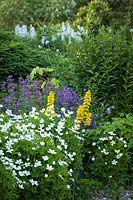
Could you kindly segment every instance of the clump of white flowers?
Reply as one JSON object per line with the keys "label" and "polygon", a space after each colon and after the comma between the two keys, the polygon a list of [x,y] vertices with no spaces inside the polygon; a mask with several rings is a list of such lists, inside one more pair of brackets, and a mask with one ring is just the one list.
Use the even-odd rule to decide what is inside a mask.
{"label": "clump of white flowers", "polygon": [[[52,35],[50,39],[47,39],[47,35],[42,35],[41,40],[42,41],[40,41],[42,45],[47,45],[51,42],[55,42],[59,37],[63,43],[63,41],[68,41],[68,44],[71,44],[72,40],[74,40],[78,42],[81,42],[82,40],[82,35],[84,35],[88,34],[88,30],[85,30],[84,27],[83,27],[79,25],[77,27],[77,31],[74,30],[69,23],[66,23],[62,22],[61,27],[57,32],[56,34]],[[37,36],[35,28],[31,25],[29,27],[26,25],[21,25],[23,26],[17,25],[15,28],[15,33],[17,36],[30,38],[34,39]],[[42,48],[42,46],[40,45],[38,45],[38,48]],[[44,25],[45,28],[48,26]]]}
{"label": "clump of white flowers", "polygon": [[[49,180],[53,177],[54,172],[54,179],[59,179],[60,181],[65,180],[62,184],[64,184],[66,189],[70,189],[70,183],[74,180],[73,173],[74,169],[72,169],[73,163],[74,162],[79,159],[79,149],[82,144],[79,140],[82,140],[81,132],[74,125],[74,121],[70,120],[72,113],[70,112],[65,112],[63,108],[64,118],[57,115],[53,117],[50,117],[45,114],[44,109],[37,112],[35,108],[32,108],[32,111],[28,114],[15,115],[9,110],[5,113],[0,115],[0,152],[0,162],[2,162],[6,168],[6,170],[10,170],[12,172],[12,176],[15,178],[19,188],[24,189],[26,184],[36,187],[40,186],[39,185],[39,181],[42,180],[42,175],[43,173],[44,181]],[[70,141],[74,141],[74,144]],[[38,169],[41,173],[38,173]]]}
{"label": "clump of white flowers", "polygon": [[82,36],[81,38],[82,33],[84,35],[88,33],[88,31],[84,29],[85,28],[78,25],[78,27],[77,25],[78,31],[74,31],[74,30],[69,23],[65,24],[63,21],[60,29],[57,33],[57,34],[52,36],[52,41],[58,40],[57,39],[59,36],[63,42],[64,41],[65,41],[67,37],[68,39],[68,44],[72,44],[71,43],[73,39],[77,41],[78,42],[82,41]]}
{"label": "clump of white flowers", "polygon": [[15,28],[15,33],[17,36],[30,38],[34,39],[36,37],[36,33],[35,28],[31,25],[30,25],[29,29],[27,25],[21,25],[23,26],[17,25]]}
{"label": "clump of white flowers", "polygon": [[[117,136],[117,134],[116,133],[112,131],[107,131],[109,132],[103,132],[103,136],[98,138],[99,141],[97,143],[95,142],[92,143],[92,146],[98,149],[100,154],[106,157],[104,158],[107,158],[105,164],[105,165],[109,164],[107,165],[113,164],[111,165],[116,165],[120,162],[119,161],[124,154],[122,152],[123,149],[123,152],[126,147],[127,149],[127,142],[124,138]],[[93,158],[92,160],[94,160]],[[122,149],[119,149],[120,148]],[[91,152],[90,153],[91,155]]]}

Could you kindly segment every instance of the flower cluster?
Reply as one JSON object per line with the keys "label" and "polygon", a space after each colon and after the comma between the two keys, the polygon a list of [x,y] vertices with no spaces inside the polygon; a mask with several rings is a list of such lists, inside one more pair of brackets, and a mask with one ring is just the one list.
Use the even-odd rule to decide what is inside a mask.
{"label": "flower cluster", "polygon": [[57,39],[59,36],[61,39],[61,41],[65,41],[67,37],[68,41],[68,44],[72,44],[71,43],[73,39],[78,42],[81,42],[82,40],[82,39],[81,35],[84,34],[84,35],[88,33],[88,31],[84,29],[85,28],[78,25],[77,27],[78,29],[77,33],[75,30],[74,32],[74,30],[69,23],[65,24],[66,23],[62,22],[61,28],[57,33],[57,34],[52,36],[52,41],[58,40]]}
{"label": "flower cluster", "polygon": [[[126,147],[127,149],[127,141],[122,137],[118,137],[117,134],[112,131],[107,131],[109,132],[104,132],[102,137],[99,137],[97,144],[96,142],[91,143],[93,144],[91,145],[96,147],[94,148],[98,148],[98,152],[99,150],[103,156],[104,155],[109,156],[110,155],[111,160],[107,159],[109,160],[105,162],[105,165],[109,164],[116,165],[121,157],[122,157],[124,153],[122,153]],[[104,145],[103,143],[104,141]]]}
{"label": "flower cluster", "polygon": [[[89,32],[83,28],[85,27],[83,27],[78,25],[77,27],[78,31],[74,31],[74,30],[69,23],[65,24],[66,23],[62,22],[60,30],[58,30],[56,34],[51,36],[50,41],[47,39],[47,35],[43,35],[41,39],[41,43],[42,45],[46,44],[47,45],[51,42],[53,42],[60,38],[62,42],[66,40],[68,41],[68,44],[72,44],[71,43],[73,39],[78,42],[82,41],[82,35],[85,35]],[[36,38],[36,31],[34,27],[31,24],[29,28],[26,26],[28,25],[21,25],[23,26],[17,25],[15,28],[15,33],[17,36],[24,37],[32,38],[32,39]],[[40,48],[42,48],[42,46],[40,45],[37,46]],[[45,26],[44,24],[44,28],[47,28],[46,24]],[[29,32],[28,30],[29,29]]]}
{"label": "flower cluster", "polygon": [[58,112],[58,114],[63,106],[66,110],[68,110],[72,111],[76,113],[76,110],[77,108],[80,104],[80,100],[79,96],[72,88],[68,87],[64,87],[60,90],[56,91],[55,96],[56,94],[55,107]]}
{"label": "flower cluster", "polygon": [[[76,170],[75,166],[76,164],[78,168],[81,161],[80,149],[82,144],[80,141],[81,139],[82,141],[81,134],[71,118],[72,112],[65,113],[65,109],[62,109],[64,115],[61,119],[58,114],[56,117],[52,118],[45,114],[44,109],[37,112],[35,108],[32,108],[32,111],[28,114],[24,113],[20,115],[15,115],[9,110],[7,110],[6,113],[0,113],[0,141],[1,145],[0,152],[0,161],[5,165],[6,169],[11,171],[12,175],[15,179],[20,189],[23,189],[29,185],[30,186],[38,187],[40,182],[44,181],[46,185],[51,181],[57,185],[57,191],[58,189],[58,184],[63,184],[67,191],[74,180],[73,172]],[[54,102],[53,93],[51,92],[48,99],[48,106]]]}
{"label": "flower cluster", "polygon": [[35,28],[31,25],[30,24],[29,30],[28,32],[28,28],[27,25],[21,25],[23,26],[17,25],[15,28],[15,34],[20,37],[25,37],[34,39],[36,37],[36,33]]}
{"label": "flower cluster", "polygon": [[55,111],[60,114],[61,107],[63,107],[67,110],[68,110],[76,112],[76,107],[80,105],[79,104],[80,99],[78,95],[72,88],[66,87],[59,88],[55,88],[51,82],[47,81],[42,89],[41,86],[42,85],[41,81],[35,80],[34,81],[27,77],[25,79],[19,78],[18,82],[15,82],[12,76],[10,75],[5,82],[1,83],[1,90],[3,94],[3,97],[0,101],[0,102],[3,106],[3,111],[10,109],[14,112],[12,113],[18,114],[22,111],[27,113],[27,112],[31,111],[32,107],[36,107],[39,111],[39,109],[43,109],[47,102],[47,96],[52,90],[55,94]]}
{"label": "flower cluster", "polygon": [[79,106],[79,108],[77,110],[77,115],[76,120],[78,125],[79,123],[79,125],[83,123],[85,127],[86,126],[89,126],[91,122],[91,115],[93,115],[89,112],[88,111],[90,106],[91,98],[91,93],[89,89],[85,94],[84,99],[83,105]]}
{"label": "flower cluster", "polygon": [[[88,158],[90,161],[90,168],[93,168],[95,172],[95,176],[101,178],[102,175],[104,177],[107,182],[108,180],[108,178],[113,180],[120,176],[124,176],[124,172],[123,174],[121,174],[122,170],[123,172],[127,170],[127,163],[129,162],[130,158],[128,155],[128,140],[125,138],[121,136],[115,131],[111,130],[101,131],[100,128],[102,129],[100,126],[94,134],[94,137],[92,142],[90,142],[89,151],[87,152],[88,156]],[[101,172],[99,177],[99,171]]]}

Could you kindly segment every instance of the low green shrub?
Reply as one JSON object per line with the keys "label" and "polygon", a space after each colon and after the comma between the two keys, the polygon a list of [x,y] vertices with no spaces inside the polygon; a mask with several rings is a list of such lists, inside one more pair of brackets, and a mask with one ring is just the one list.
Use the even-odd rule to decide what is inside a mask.
{"label": "low green shrub", "polygon": [[36,39],[32,40],[28,38],[17,37],[11,32],[3,29],[0,29],[0,44],[1,42],[0,51],[0,82],[5,81],[6,81],[8,75],[13,75],[16,81],[20,76],[24,78],[31,73],[32,69],[37,67],[44,68],[52,68],[53,70],[52,74],[46,78],[50,79],[49,80],[53,78],[59,79],[61,87],[63,85],[68,86],[72,85],[73,81],[73,76],[75,72],[74,65],[74,61],[70,58],[69,57],[68,53],[61,53],[61,50],[59,49],[54,48],[58,46],[58,48],[62,47],[59,45],[52,47],[48,46],[47,44],[44,48],[44,45],[41,49],[37,48],[40,43],[39,39]]}
{"label": "low green shrub", "polygon": [[103,126],[101,126],[94,130],[86,130],[84,140],[85,141],[84,146],[83,172],[83,177],[89,180],[93,180],[100,183],[105,192],[106,192],[115,199],[117,197],[118,197],[122,189],[131,187],[132,178],[132,158],[133,142],[132,138],[133,124],[132,125],[133,119],[133,115],[127,115],[125,116],[113,119],[113,123],[107,123]]}
{"label": "low green shrub", "polygon": [[[77,182],[79,174],[82,156],[81,155],[81,149],[83,144],[81,135],[81,131],[78,130],[74,124],[74,122],[71,111],[67,113],[62,109],[62,116],[53,113],[51,109],[47,114],[43,108],[38,113],[34,107],[29,114],[13,115],[10,110],[7,110],[5,114],[0,113],[0,141],[1,145],[0,154],[0,163],[5,166],[3,173],[11,172],[12,176],[16,181],[16,188],[19,195],[19,200],[23,199],[34,200],[41,199],[50,200],[67,200],[72,198],[73,185]],[[2,177],[0,177],[0,180],[2,183],[1,187],[5,187],[3,184],[9,185],[9,182],[3,182],[1,181]],[[6,195],[7,191],[3,190],[2,193]]]}
{"label": "low green shrub", "polygon": [[[0,199],[5,200],[14,200],[18,199],[17,189],[15,188],[16,184],[16,181],[12,175],[11,172],[6,170],[5,166],[1,163],[0,164]],[[0,157],[2,152],[0,149]]]}
{"label": "low green shrub", "polygon": [[38,48],[36,40],[32,40],[25,38],[16,37],[13,33],[3,29],[1,29],[0,32],[0,44],[1,42],[0,51],[0,81],[5,80],[6,80],[7,76],[12,74],[16,78],[21,77],[19,76],[24,77],[29,74],[31,73],[32,69],[38,66],[41,67],[49,67],[57,65],[57,63],[58,57],[57,59],[58,54],[55,56],[56,53],[47,48],[42,49],[44,50]]}

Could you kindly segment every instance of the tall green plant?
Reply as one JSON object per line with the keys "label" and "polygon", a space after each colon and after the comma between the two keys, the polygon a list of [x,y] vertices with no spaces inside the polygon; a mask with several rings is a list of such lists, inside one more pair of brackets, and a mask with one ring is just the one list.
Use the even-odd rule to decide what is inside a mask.
{"label": "tall green plant", "polygon": [[110,29],[106,30],[103,26],[99,31],[97,35],[94,35],[93,32],[89,32],[89,34],[81,44],[72,50],[72,55],[74,55],[74,60],[76,56],[76,65],[75,70],[77,78],[77,84],[80,89],[87,88],[91,89],[93,95],[93,99],[95,107],[103,103],[107,106],[115,105],[115,110],[122,112],[130,112],[132,107],[132,78],[131,71],[133,43],[129,30],[127,31],[124,30],[114,31]]}
{"label": "tall green plant", "polygon": [[79,24],[85,27],[91,29],[89,28],[95,29],[99,28],[100,25],[113,25],[116,29],[122,25],[124,25],[127,23],[129,24],[130,17],[129,16],[129,0],[116,0],[118,1],[110,0],[94,0],[87,2],[89,4],[84,4],[80,6],[76,14],[75,21],[73,21],[74,26]]}

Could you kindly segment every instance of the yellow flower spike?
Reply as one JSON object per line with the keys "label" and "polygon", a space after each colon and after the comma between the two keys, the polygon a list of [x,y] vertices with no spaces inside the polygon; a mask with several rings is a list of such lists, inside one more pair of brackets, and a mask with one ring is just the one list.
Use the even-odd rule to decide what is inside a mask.
{"label": "yellow flower spike", "polygon": [[84,98],[83,105],[79,106],[79,108],[77,110],[76,123],[79,125],[83,124],[82,123],[86,126],[89,126],[91,122],[91,117],[92,115],[89,111],[89,109],[91,101],[91,93],[89,89],[85,94]]}
{"label": "yellow flower spike", "polygon": [[54,100],[55,100],[54,96],[54,92],[52,91],[50,91],[50,92],[47,99],[47,107],[45,111],[45,114],[49,114],[53,116],[54,114],[55,116],[54,104]]}
{"label": "yellow flower spike", "polygon": [[85,94],[84,99],[84,101],[83,105],[87,108],[89,108],[91,101],[91,93],[89,89]]}
{"label": "yellow flower spike", "polygon": [[77,109],[77,113],[76,120],[77,124],[81,124],[84,117],[84,106],[82,105],[78,107],[80,108]]}
{"label": "yellow flower spike", "polygon": [[91,119],[92,113],[85,113],[85,119],[84,124],[85,126],[89,126],[91,122]]}

